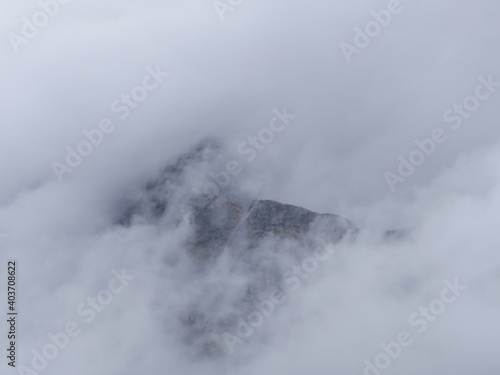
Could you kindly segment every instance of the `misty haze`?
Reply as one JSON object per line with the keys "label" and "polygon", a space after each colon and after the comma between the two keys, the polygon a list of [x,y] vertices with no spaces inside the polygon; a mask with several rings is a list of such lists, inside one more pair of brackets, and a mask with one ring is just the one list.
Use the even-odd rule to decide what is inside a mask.
{"label": "misty haze", "polygon": [[37,0],[24,3],[2,2],[0,146],[0,256],[1,350],[0,374],[42,375],[164,375],[345,375],[500,375],[500,240],[497,227],[500,217],[500,25],[500,3],[489,0],[441,0],[321,1],[175,0],[115,1]]}

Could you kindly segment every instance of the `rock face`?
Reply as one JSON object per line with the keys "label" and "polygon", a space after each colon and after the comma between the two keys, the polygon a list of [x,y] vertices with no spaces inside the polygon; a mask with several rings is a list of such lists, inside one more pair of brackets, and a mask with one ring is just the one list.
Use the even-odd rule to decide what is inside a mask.
{"label": "rock face", "polygon": [[231,247],[235,239],[245,240],[247,249],[255,248],[268,237],[273,237],[276,241],[287,240],[303,241],[312,229],[321,230],[323,235],[332,243],[337,243],[347,234],[353,235],[357,234],[357,228],[349,221],[341,216],[328,214],[318,214],[303,208],[268,200],[254,200],[247,204],[241,201],[219,199],[217,198],[200,205],[191,206],[191,219],[195,229],[193,241],[189,243],[189,248],[195,257],[205,259],[218,255],[220,250],[228,246]]}
{"label": "rock face", "polygon": [[[223,332],[234,330],[241,316],[250,312],[258,300],[273,290],[283,287],[287,264],[298,264],[320,247],[336,244],[347,237],[356,236],[358,229],[348,220],[335,214],[318,214],[303,208],[270,200],[255,200],[238,193],[237,187],[230,185],[219,189],[218,194],[193,194],[190,184],[194,175],[207,168],[216,168],[215,164],[220,148],[212,142],[206,142],[166,167],[155,180],[146,185],[145,189],[124,213],[119,221],[121,225],[130,225],[138,221],[154,222],[174,226],[188,223],[189,233],[184,242],[184,249],[194,264],[199,265],[200,273],[190,276],[190,282],[194,280],[207,287],[201,299],[193,300],[179,318],[186,330],[181,339],[205,355],[213,355],[225,352],[219,338]],[[220,258],[224,258],[229,267],[231,274],[240,276],[247,281],[236,287],[231,287],[232,293],[216,287],[208,288],[209,282],[203,279],[210,270],[216,268]]]}
{"label": "rock face", "polygon": [[338,243],[346,234],[355,235],[358,230],[350,221],[338,215],[315,213],[304,208],[269,200],[253,200],[234,192],[235,187],[222,188],[217,195],[201,194],[186,194],[185,184],[191,167],[213,160],[220,148],[216,143],[208,141],[197,146],[193,151],[179,157],[176,161],[165,168],[156,180],[148,183],[140,199],[129,207],[118,222],[123,225],[128,225],[135,219],[156,220],[163,219],[180,222],[182,216],[187,214],[193,229],[193,236],[187,240],[187,247],[193,257],[204,260],[216,258],[225,247],[230,246],[232,239],[245,237],[249,249],[257,247],[264,239],[271,235],[276,239],[302,241],[311,230],[326,237],[331,243]]}
{"label": "rock face", "polygon": [[300,240],[309,232],[313,223],[318,226],[321,226],[331,241],[335,243],[340,241],[347,232],[356,233],[357,229],[351,222],[341,216],[330,214],[318,214],[303,208],[268,200],[252,201],[247,219],[247,229],[252,242],[259,241],[267,235],[271,233],[281,238],[289,238]]}

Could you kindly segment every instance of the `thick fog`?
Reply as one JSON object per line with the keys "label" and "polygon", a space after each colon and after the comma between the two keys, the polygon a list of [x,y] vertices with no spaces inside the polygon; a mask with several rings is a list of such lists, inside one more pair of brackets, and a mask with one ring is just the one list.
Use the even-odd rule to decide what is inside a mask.
{"label": "thick fog", "polygon": [[[500,242],[496,226],[500,218],[500,148],[498,127],[500,92],[500,4],[490,0],[321,1],[167,0],[84,2],[47,0],[13,3],[3,0],[1,9],[0,161],[0,263],[2,311],[7,311],[7,261],[17,261],[17,368],[11,368],[5,355],[0,365],[6,374],[261,374],[410,374],[497,375],[500,369],[498,358],[500,299]],[[188,340],[181,319],[192,306],[235,314],[234,302],[251,275],[234,265],[234,259],[224,251],[210,270],[198,271],[183,246],[191,231],[182,210],[183,202],[205,189],[211,176],[221,176],[226,171],[234,192],[250,199],[269,199],[347,218],[361,230],[356,240],[325,247],[317,269],[295,279],[292,287],[261,298],[273,304],[256,327],[215,337],[226,349],[221,355],[205,356]],[[138,219],[125,226],[118,223],[131,202],[142,201],[145,187],[164,167],[208,138],[221,146],[217,155],[188,165],[184,178],[171,188],[176,202],[172,221]],[[283,271],[309,266],[271,255],[263,245],[255,251],[261,262],[277,262]],[[9,349],[7,316],[2,314],[1,341],[4,355]],[[407,230],[403,239],[383,240],[384,230]],[[240,318],[248,322],[246,311]]]}

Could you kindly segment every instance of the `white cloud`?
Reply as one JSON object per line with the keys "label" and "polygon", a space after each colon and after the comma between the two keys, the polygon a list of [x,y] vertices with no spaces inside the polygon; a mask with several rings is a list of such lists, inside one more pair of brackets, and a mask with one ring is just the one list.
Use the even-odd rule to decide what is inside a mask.
{"label": "white cloud", "polygon": [[[351,3],[325,0],[313,3],[286,0],[244,2],[221,23],[210,1],[144,1],[70,2],[16,55],[9,44],[7,33],[21,31],[21,19],[36,12],[38,4],[6,4],[0,16],[1,89],[0,140],[0,233],[10,234],[0,244],[2,268],[10,258],[19,259],[20,362],[29,362],[31,349],[44,346],[49,332],[61,330],[75,315],[76,305],[105,287],[112,269],[128,268],[138,278],[55,360],[47,374],[86,373],[110,374],[163,373],[181,374],[330,373],[362,374],[363,360],[377,355],[381,342],[392,340],[407,327],[407,316],[440,293],[443,280],[458,277],[470,287],[384,374],[406,373],[498,374],[496,353],[499,279],[497,230],[500,192],[498,181],[498,99],[487,100],[394,194],[390,194],[383,172],[397,168],[397,158],[414,150],[414,139],[426,137],[437,127],[446,127],[442,113],[471,94],[480,75],[500,78],[498,43],[498,4],[490,1],[404,1],[405,10],[348,65],[338,44],[353,37],[353,29],[371,20],[370,11],[385,8],[387,1]],[[155,175],[164,165],[208,135],[221,140],[227,153],[200,173],[216,172],[223,160],[241,159],[236,146],[268,125],[274,108],[286,106],[298,117],[233,180],[251,196],[299,205],[317,212],[342,213],[368,233],[326,265],[323,273],[296,294],[261,330],[267,341],[250,341],[238,358],[193,362],[179,337],[183,332],[177,318],[199,293],[201,286],[190,279],[192,265],[179,250],[188,229],[142,223],[125,229],[113,226],[126,198],[136,195],[145,180]],[[65,146],[81,141],[83,129],[94,129],[110,112],[111,102],[142,82],[145,67],[159,64],[171,75],[60,185],[50,163],[66,158]],[[416,228],[409,242],[382,245],[376,235],[388,228]],[[228,270],[226,283],[239,280]]]}

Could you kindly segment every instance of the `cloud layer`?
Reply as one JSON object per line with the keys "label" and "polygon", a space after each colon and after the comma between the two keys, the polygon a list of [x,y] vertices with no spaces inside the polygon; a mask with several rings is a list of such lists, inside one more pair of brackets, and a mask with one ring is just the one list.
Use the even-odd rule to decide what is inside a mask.
{"label": "cloud layer", "polygon": [[[500,92],[494,87],[474,111],[467,111],[458,129],[442,117],[456,105],[471,107],[481,77],[500,83],[498,40],[499,5],[491,1],[400,1],[401,12],[348,63],[340,46],[343,42],[356,46],[356,36],[390,1],[362,2],[319,1],[312,4],[287,0],[240,2],[220,18],[211,1],[147,1],[141,3],[125,1],[59,3],[59,10],[26,42],[13,49],[11,32],[23,37],[24,16],[30,23],[45,3],[5,4],[0,15],[3,41],[0,45],[1,104],[0,173],[0,233],[9,235],[0,242],[1,267],[6,269],[7,259],[18,259],[19,364],[30,365],[33,349],[40,351],[49,341],[48,334],[62,331],[73,320],[83,331],[40,373],[155,374],[254,374],[258,372],[281,374],[363,374],[366,359],[374,361],[384,343],[394,342],[402,331],[410,332],[414,340],[382,374],[498,373],[497,354],[500,273],[496,224],[500,205],[498,125]],[[240,345],[235,356],[194,361],[189,350],[179,340],[179,315],[204,288],[190,277],[190,260],[180,249],[189,229],[141,222],[126,228],[114,225],[128,200],[139,195],[144,184],[171,161],[206,137],[217,139],[224,147],[217,160],[192,171],[192,178],[180,188],[187,191],[234,160],[243,168],[233,181],[245,195],[297,205],[318,212],[342,214],[364,230],[357,243],[340,248],[261,328],[257,338]],[[52,162],[66,163],[67,146],[76,150],[86,131],[99,128],[102,119],[110,119],[116,128],[59,183]],[[447,280],[457,279],[468,288],[420,335],[407,319],[439,297]],[[384,173],[397,173],[401,157],[408,160],[418,141],[430,138],[437,127],[449,137],[391,192]],[[88,325],[77,312],[77,306],[107,289],[114,270],[126,269],[134,278]],[[150,66],[170,74],[144,101],[137,99]],[[207,283],[229,294],[241,279],[220,265],[221,274],[208,275]],[[276,111],[284,108],[297,117],[265,144]],[[400,243],[382,243],[379,235],[383,230],[413,228],[411,238]],[[115,102],[129,100],[130,115],[122,120],[112,107]],[[251,160],[238,149],[256,137],[255,158]]]}

